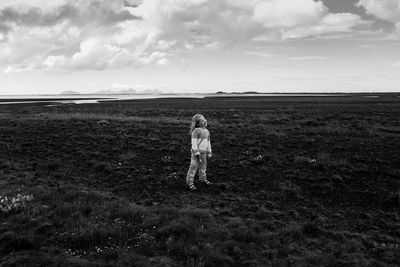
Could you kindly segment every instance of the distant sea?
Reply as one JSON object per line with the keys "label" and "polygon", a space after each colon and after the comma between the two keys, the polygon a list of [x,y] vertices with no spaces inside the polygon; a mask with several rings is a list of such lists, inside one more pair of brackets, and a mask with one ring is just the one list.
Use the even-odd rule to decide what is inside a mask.
{"label": "distant sea", "polygon": [[75,104],[92,103],[98,103],[102,101],[129,100],[140,99],[169,98],[193,98],[216,97],[234,97],[257,96],[328,96],[345,96],[346,94],[316,94],[311,93],[303,94],[272,93],[242,94],[235,93],[233,94],[120,94],[72,94],[74,95],[63,94],[30,95],[0,95],[0,104],[32,103],[41,102],[71,103]]}
{"label": "distant sea", "polygon": [[207,94],[120,94],[75,94],[71,95],[67,94],[44,94],[42,95],[0,95],[0,104],[30,103],[35,102],[46,102],[69,103],[79,104],[88,103],[98,103],[102,101],[128,100],[141,99],[164,98],[174,98],[178,97],[201,98],[207,96]]}

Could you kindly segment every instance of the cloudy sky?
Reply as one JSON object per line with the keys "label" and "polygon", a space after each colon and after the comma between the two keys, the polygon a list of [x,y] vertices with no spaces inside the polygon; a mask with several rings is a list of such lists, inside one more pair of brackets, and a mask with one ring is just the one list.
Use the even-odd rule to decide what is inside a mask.
{"label": "cloudy sky", "polygon": [[154,89],[170,92],[258,91],[263,92],[357,92],[400,91],[400,0],[149,0],[0,0],[0,94],[58,93],[69,89],[85,93],[103,90],[117,90],[132,88],[137,90]]}

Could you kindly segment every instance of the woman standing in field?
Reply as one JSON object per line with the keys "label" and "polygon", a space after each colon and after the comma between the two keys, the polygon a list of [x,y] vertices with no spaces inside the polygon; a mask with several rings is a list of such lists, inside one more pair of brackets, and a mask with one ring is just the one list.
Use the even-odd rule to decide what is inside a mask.
{"label": "woman standing in field", "polygon": [[207,121],[204,116],[200,114],[193,115],[190,131],[189,133],[191,137],[191,161],[189,169],[187,173],[186,182],[190,190],[195,190],[197,189],[194,184],[194,177],[198,169],[199,171],[199,179],[202,183],[207,185],[211,184],[207,179],[206,172],[207,162],[207,158],[211,158],[212,154],[211,148],[210,135],[209,131],[206,129],[207,125]]}

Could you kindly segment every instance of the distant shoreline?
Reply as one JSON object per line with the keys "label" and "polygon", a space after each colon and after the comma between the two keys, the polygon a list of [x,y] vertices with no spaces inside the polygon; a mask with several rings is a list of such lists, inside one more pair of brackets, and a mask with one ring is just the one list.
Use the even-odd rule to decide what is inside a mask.
{"label": "distant shoreline", "polygon": [[112,99],[110,98],[99,98],[95,97],[97,98],[4,98],[0,98],[0,102],[20,102],[18,101],[28,102],[32,101],[35,102],[39,101],[43,102],[52,101],[60,101],[79,100],[91,100],[108,99]]}
{"label": "distant shoreline", "polygon": [[320,95],[358,95],[356,96],[365,95],[400,95],[400,92],[250,92],[224,92],[221,91],[213,93],[162,93],[158,94],[140,93],[131,94],[121,93],[112,93],[108,94],[104,93],[91,93],[61,94],[0,94],[0,100],[5,99],[13,98],[18,99],[24,98],[25,99],[31,98],[33,99],[42,98],[46,99],[50,97],[53,99],[73,99],[77,98],[81,99],[86,98],[90,99],[102,97],[111,96],[128,96],[132,97],[139,96],[180,96],[184,95],[187,96],[191,95],[195,96],[202,95],[215,95],[219,96],[224,95],[272,95],[270,96],[278,95]]}
{"label": "distant shoreline", "polygon": [[260,98],[268,97],[275,98],[287,98],[285,97],[293,98],[312,97],[310,98],[324,97],[352,97],[375,98],[400,98],[400,93],[390,92],[392,93],[252,93],[224,93],[202,94],[195,93],[193,94],[125,94],[93,95],[89,94],[65,95],[64,96],[59,94],[55,95],[0,95],[0,104],[12,104],[35,103],[48,103],[71,104],[75,104],[96,103],[112,101],[130,101],[150,99],[163,99],[186,98]]}

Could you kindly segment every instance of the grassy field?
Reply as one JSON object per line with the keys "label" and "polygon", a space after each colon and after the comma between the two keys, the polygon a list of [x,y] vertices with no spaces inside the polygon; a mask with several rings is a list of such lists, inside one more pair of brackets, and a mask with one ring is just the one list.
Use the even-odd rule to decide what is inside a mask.
{"label": "grassy field", "polygon": [[[159,99],[109,102],[94,104],[48,106],[41,104],[0,105],[0,266],[396,266],[400,265],[400,98],[395,95],[382,95],[376,99],[359,96],[339,97],[222,97],[199,99]],[[190,142],[188,134],[191,117],[197,113],[203,113],[209,122],[214,157],[209,161],[207,173],[214,186],[199,186],[198,192],[189,192],[185,186],[185,177],[190,161]]]}

